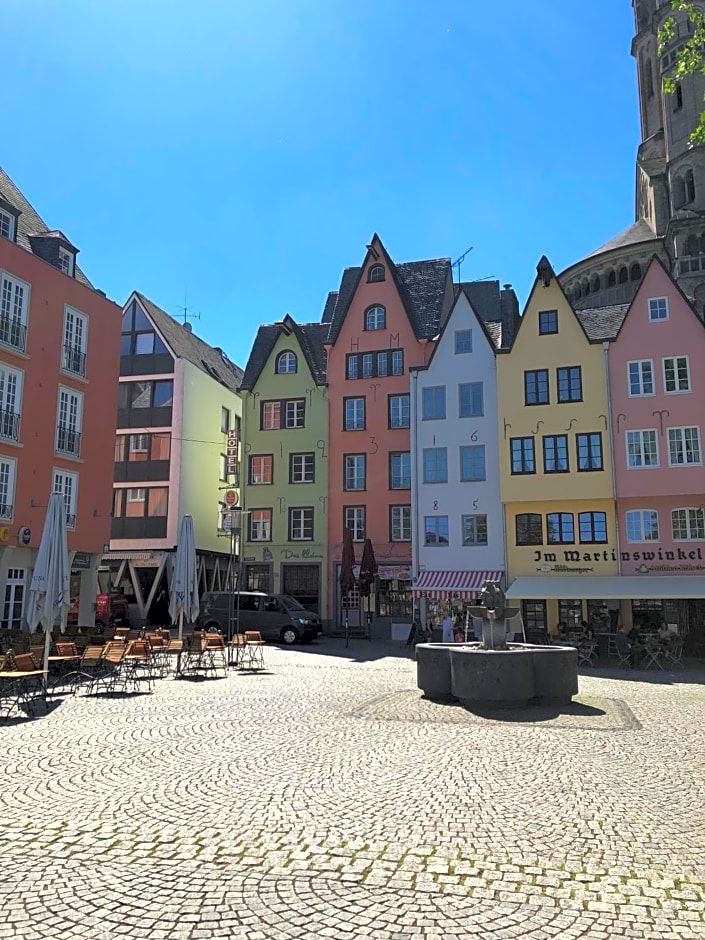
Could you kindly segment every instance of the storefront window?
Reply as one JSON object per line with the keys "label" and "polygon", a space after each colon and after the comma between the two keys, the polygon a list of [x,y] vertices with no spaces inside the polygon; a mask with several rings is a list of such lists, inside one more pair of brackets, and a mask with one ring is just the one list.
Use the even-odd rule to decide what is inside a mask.
{"label": "storefront window", "polygon": [[522,616],[524,627],[528,640],[530,634],[544,634],[547,629],[547,624],[546,605],[545,601],[522,601]]}
{"label": "storefront window", "polygon": [[412,594],[410,581],[380,579],[377,600],[377,616],[384,617],[410,619],[412,615]]}
{"label": "storefront window", "polygon": [[610,633],[610,614],[606,602],[598,600],[587,600],[587,622],[592,626],[596,633]]}
{"label": "storefront window", "polygon": [[663,605],[663,601],[656,599],[639,599],[632,601],[632,620],[635,628],[647,630],[657,630],[664,618]]}
{"label": "storefront window", "polygon": [[573,599],[571,600],[559,600],[559,621],[568,632],[578,629],[583,618],[582,613],[582,601]]}

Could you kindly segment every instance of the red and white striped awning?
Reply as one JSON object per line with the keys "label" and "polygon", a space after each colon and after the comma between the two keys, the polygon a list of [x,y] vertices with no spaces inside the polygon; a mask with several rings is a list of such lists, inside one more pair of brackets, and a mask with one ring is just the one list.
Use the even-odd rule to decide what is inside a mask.
{"label": "red and white striped awning", "polygon": [[411,589],[430,598],[436,598],[449,594],[473,595],[479,593],[485,581],[499,581],[504,573],[500,571],[422,571]]}

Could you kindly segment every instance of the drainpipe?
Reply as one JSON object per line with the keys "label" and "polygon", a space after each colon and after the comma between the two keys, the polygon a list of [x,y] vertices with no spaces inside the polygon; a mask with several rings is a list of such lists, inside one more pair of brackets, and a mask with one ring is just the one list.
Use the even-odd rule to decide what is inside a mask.
{"label": "drainpipe", "polygon": [[[419,575],[419,521],[418,517],[419,503],[418,466],[417,382],[418,378],[418,371],[411,369],[410,417],[411,431],[410,437],[411,449],[412,493],[412,587]],[[416,605],[416,601],[412,599],[412,612]],[[422,621],[423,626],[425,617],[425,601]]]}
{"label": "drainpipe", "polygon": [[611,474],[615,520],[615,527],[616,549],[618,564],[618,572],[621,573],[621,555],[619,519],[617,511],[616,484],[615,452],[613,426],[611,411],[611,386],[608,355],[609,345],[609,341],[603,341],[603,347],[604,361],[606,377],[607,403],[606,413],[608,436],[610,446],[611,468]]}

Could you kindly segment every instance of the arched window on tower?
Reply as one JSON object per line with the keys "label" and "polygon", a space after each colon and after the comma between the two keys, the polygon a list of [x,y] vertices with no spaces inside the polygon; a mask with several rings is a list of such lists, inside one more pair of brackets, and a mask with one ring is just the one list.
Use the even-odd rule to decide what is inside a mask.
{"label": "arched window on tower", "polygon": [[582,292],[583,296],[587,296],[591,293],[590,283],[586,277],[582,282]]}
{"label": "arched window on tower", "polygon": [[579,283],[577,283],[575,287],[574,295],[574,299],[578,301],[581,297],[581,287]]}
{"label": "arched window on tower", "polygon": [[599,292],[600,288],[600,279],[598,275],[594,275],[592,279],[591,288],[592,292],[595,293]]}
{"label": "arched window on tower", "polygon": [[700,241],[700,251],[701,253],[705,253],[705,234],[704,232],[701,236]]}
{"label": "arched window on tower", "polygon": [[614,270],[610,270],[607,275],[607,286],[612,287],[616,285],[616,275]]}
{"label": "arched window on tower", "polygon": [[630,275],[630,281],[638,281],[641,277],[641,266],[639,263],[635,263],[631,266]]}
{"label": "arched window on tower", "polygon": [[699,254],[701,249],[700,250],[701,241],[698,236],[693,234],[693,235],[688,236],[686,243],[686,255],[690,256]]}
{"label": "arched window on tower", "polygon": [[692,169],[689,169],[685,175],[685,202],[688,203],[695,201],[695,189],[694,174]]}
{"label": "arched window on tower", "polygon": [[675,91],[673,95],[673,111],[680,111],[683,107],[683,96],[682,87],[679,82],[676,86]]}
{"label": "arched window on tower", "polygon": [[686,200],[685,195],[685,183],[681,177],[675,177],[672,186],[672,200],[674,209],[679,209],[684,205]]}
{"label": "arched window on tower", "polygon": [[629,278],[628,273],[626,266],[622,266],[619,270],[618,280],[620,284],[627,283]]}

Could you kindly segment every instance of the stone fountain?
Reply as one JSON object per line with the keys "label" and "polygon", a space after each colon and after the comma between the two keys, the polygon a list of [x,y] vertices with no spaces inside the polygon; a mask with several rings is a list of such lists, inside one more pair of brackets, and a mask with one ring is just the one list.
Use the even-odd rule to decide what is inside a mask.
{"label": "stone fountain", "polygon": [[571,647],[534,645],[525,643],[507,643],[506,637],[511,621],[519,616],[519,608],[506,607],[504,591],[498,582],[486,581],[481,592],[482,605],[469,608],[472,616],[482,620],[482,641],[478,643],[420,644],[416,647],[418,686],[428,698],[459,702],[470,707],[521,707],[541,703],[568,703],[578,691],[577,668],[577,650]]}

